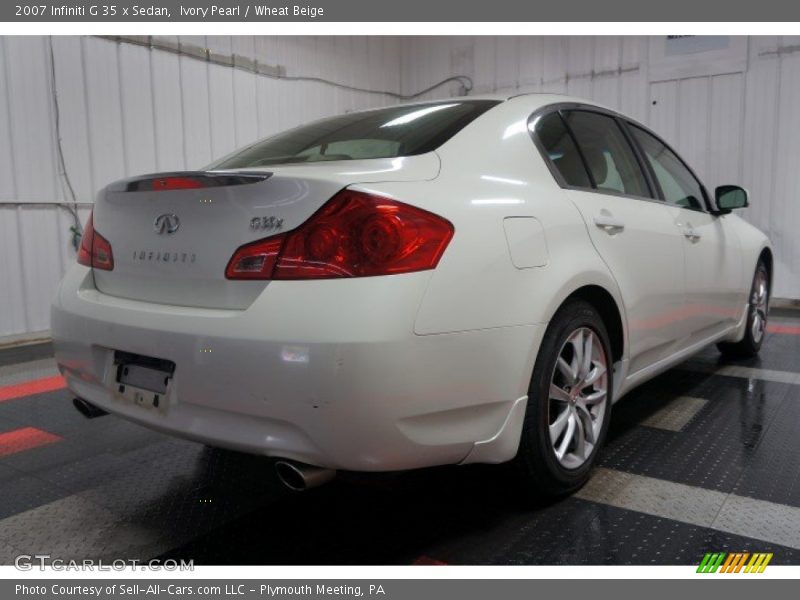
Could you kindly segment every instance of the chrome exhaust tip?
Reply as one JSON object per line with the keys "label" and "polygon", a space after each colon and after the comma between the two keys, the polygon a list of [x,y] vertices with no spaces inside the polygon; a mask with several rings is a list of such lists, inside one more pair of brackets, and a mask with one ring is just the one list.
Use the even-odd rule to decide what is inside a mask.
{"label": "chrome exhaust tip", "polygon": [[295,492],[299,492],[322,485],[332,480],[336,475],[336,470],[313,466],[286,460],[278,460],[275,464],[276,473],[279,479],[286,487]]}

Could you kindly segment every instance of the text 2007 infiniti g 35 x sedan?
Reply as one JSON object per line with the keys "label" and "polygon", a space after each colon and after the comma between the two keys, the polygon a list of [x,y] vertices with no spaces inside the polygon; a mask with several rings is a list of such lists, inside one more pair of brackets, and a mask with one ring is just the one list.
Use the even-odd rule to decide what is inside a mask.
{"label": "text 2007 infiniti g 35 x sedan", "polygon": [[276,457],[279,474],[291,487],[303,488],[325,480],[336,470],[385,471],[457,463],[499,463],[513,460],[529,488],[557,494],[574,490],[586,480],[608,427],[612,403],[639,384],[713,342],[725,353],[754,355],[764,339],[773,263],[769,240],[731,211],[748,205],[746,192],[738,186],[720,186],[712,198],[683,160],[651,130],[608,109],[560,96],[534,94],[505,98],[467,98],[383,108],[321,120],[253,144],[200,171],[148,175],[111,184],[99,193],[82,241],[77,264],[67,273],[54,300],[52,325],[58,363],[78,401],[159,430],[212,445]]}

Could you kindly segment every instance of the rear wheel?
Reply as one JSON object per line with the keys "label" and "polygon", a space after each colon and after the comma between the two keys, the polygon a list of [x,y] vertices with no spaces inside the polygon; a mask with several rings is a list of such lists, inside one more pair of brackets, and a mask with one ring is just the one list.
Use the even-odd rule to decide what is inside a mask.
{"label": "rear wheel", "polygon": [[606,435],[610,413],[613,375],[609,340],[604,323],[595,309],[585,301],[573,301],[562,307],[550,323],[540,348],[529,389],[528,403],[519,450],[515,462],[526,488],[552,495],[561,495],[574,491],[585,483]]}
{"label": "rear wheel", "polygon": [[769,307],[770,292],[769,287],[769,272],[763,260],[759,260],[752,283],[745,334],[742,340],[734,343],[726,342],[716,345],[723,355],[742,358],[756,356],[761,348],[766,331]]}

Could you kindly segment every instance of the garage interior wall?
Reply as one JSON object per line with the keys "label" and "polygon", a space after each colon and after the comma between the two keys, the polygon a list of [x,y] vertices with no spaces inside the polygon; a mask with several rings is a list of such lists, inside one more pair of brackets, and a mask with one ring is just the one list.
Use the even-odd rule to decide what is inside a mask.
{"label": "garage interior wall", "polygon": [[[171,47],[203,48],[235,65],[229,66],[146,46],[88,37],[0,37],[0,337],[46,331],[49,326],[49,303],[57,281],[74,256],[69,229],[74,219],[65,209],[36,202],[66,202],[73,198],[61,170],[56,133],[59,129],[64,160],[76,200],[87,203],[78,210],[80,222],[85,222],[94,191],[114,179],[147,172],[199,167],[245,143],[317,117],[397,102],[391,95],[350,91],[320,83],[280,81],[234,66],[249,60],[289,76],[321,77],[352,86],[411,94],[453,75],[468,75],[474,82],[473,94],[497,92],[556,92],[592,99],[637,118],[664,136],[689,161],[710,189],[721,183],[743,184],[751,193],[752,206],[741,214],[770,235],[776,250],[776,297],[800,299],[800,208],[797,201],[800,136],[800,37],[740,37],[746,48],[742,62],[712,64],[707,74],[666,76],[654,68],[653,38],[612,36],[550,37],[211,37],[156,38]],[[425,95],[429,98],[459,95],[462,86],[455,83]],[[53,92],[54,74],[61,125],[56,128]],[[51,72],[50,43],[55,58]]]}

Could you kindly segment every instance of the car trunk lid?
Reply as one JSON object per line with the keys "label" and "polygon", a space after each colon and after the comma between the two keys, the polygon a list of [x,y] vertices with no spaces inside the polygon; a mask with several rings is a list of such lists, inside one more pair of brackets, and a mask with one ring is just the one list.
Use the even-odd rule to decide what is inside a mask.
{"label": "car trunk lid", "polygon": [[202,171],[153,174],[112,183],[99,193],[94,210],[94,228],[111,244],[114,260],[113,271],[93,270],[97,290],[110,295],[161,304],[211,308],[242,309],[248,307],[270,282],[264,281],[232,281],[225,278],[225,268],[236,249],[243,244],[296,228],[340,190],[352,184],[388,181],[415,181],[436,178],[440,163],[434,152],[412,157],[279,166],[263,170]]}

